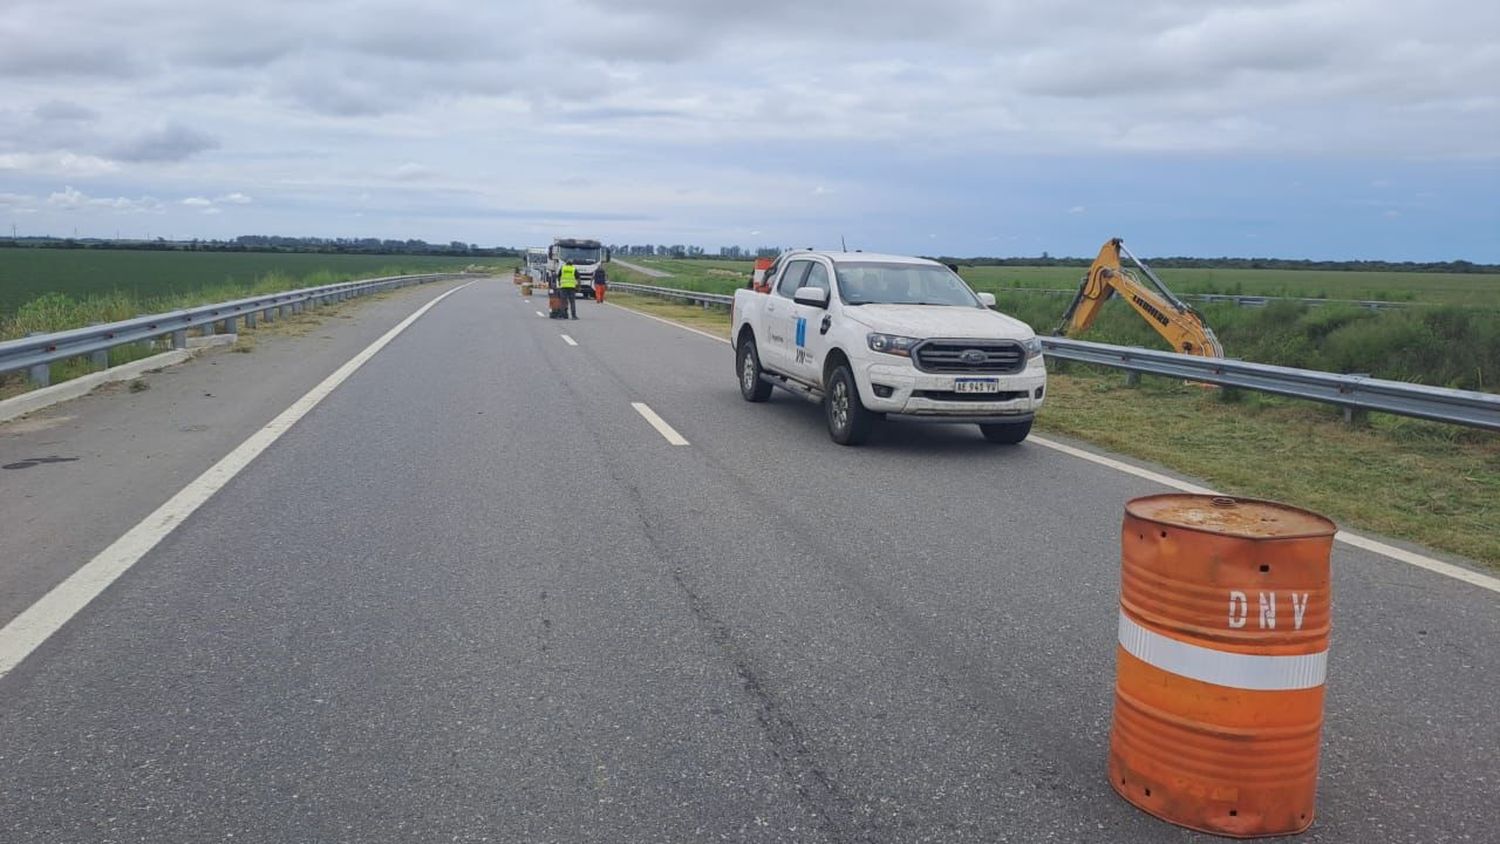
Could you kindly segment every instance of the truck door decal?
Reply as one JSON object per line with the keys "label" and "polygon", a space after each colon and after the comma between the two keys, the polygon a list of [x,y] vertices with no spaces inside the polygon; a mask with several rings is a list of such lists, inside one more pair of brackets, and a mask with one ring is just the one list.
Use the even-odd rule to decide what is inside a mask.
{"label": "truck door decal", "polygon": [[795,345],[800,348],[806,346],[806,336],[807,320],[803,317],[798,317],[796,321],[796,328]]}

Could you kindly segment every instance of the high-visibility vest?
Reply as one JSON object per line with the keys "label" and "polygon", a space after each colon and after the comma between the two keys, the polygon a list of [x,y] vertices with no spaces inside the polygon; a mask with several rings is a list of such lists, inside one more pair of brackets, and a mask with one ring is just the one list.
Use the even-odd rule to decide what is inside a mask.
{"label": "high-visibility vest", "polygon": [[576,267],[573,265],[565,265],[560,268],[559,279],[559,287],[566,288],[573,288],[577,287],[577,283]]}

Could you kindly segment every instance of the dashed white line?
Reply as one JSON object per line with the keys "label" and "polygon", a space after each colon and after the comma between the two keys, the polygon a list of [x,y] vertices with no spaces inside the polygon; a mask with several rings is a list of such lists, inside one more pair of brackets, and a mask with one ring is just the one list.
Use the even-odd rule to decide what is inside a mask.
{"label": "dashed white line", "polygon": [[[1348,530],[1339,530],[1335,537],[1338,542],[1495,592],[1500,593],[1500,579],[1415,552],[1393,546]],[[1026,441],[1175,489],[1196,494],[1214,494],[1212,490],[1117,460],[1034,435]],[[730,344],[727,339],[662,318],[611,303],[606,303],[635,314],[721,343]]]}
{"label": "dashed white line", "polygon": [[373,342],[131,529],[0,629],[0,678],[9,672],[131,567],[378,352],[441,301],[473,283],[468,283],[435,297]]}
{"label": "dashed white line", "polygon": [[566,343],[571,346],[577,346],[579,345],[572,337],[567,334],[560,334],[561,339]]}
{"label": "dashed white line", "polygon": [[535,312],[538,317],[542,317],[545,318],[546,314],[542,311],[537,311]]}
{"label": "dashed white line", "polygon": [[673,446],[686,446],[690,443],[647,405],[639,402],[632,402],[632,407]]}

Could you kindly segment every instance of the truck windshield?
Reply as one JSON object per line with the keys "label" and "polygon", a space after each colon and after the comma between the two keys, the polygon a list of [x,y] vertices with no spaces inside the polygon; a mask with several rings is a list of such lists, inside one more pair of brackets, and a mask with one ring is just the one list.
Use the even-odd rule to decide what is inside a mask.
{"label": "truck windshield", "polygon": [[933,265],[875,262],[838,262],[835,267],[839,290],[843,303],[850,305],[877,304],[920,304],[979,307],[978,299],[964,282],[947,268]]}
{"label": "truck windshield", "polygon": [[561,261],[572,261],[576,264],[593,264],[599,262],[601,249],[597,247],[559,247]]}

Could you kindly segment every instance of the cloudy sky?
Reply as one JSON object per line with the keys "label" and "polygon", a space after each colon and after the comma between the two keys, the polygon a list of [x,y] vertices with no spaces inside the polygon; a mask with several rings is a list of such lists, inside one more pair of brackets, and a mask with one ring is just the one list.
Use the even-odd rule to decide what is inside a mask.
{"label": "cloudy sky", "polygon": [[719,245],[836,245],[925,254],[1088,255],[1108,236],[1124,236],[1138,253],[1500,261],[1500,6],[1493,0],[1141,0],[1135,3],[1014,0],[542,0],[401,2],[273,0],[231,5],[195,0],[2,0],[0,13],[0,224],[24,234],[185,238],[264,234],[388,237],[514,245],[543,243],[555,235],[597,236],[609,242]]}

